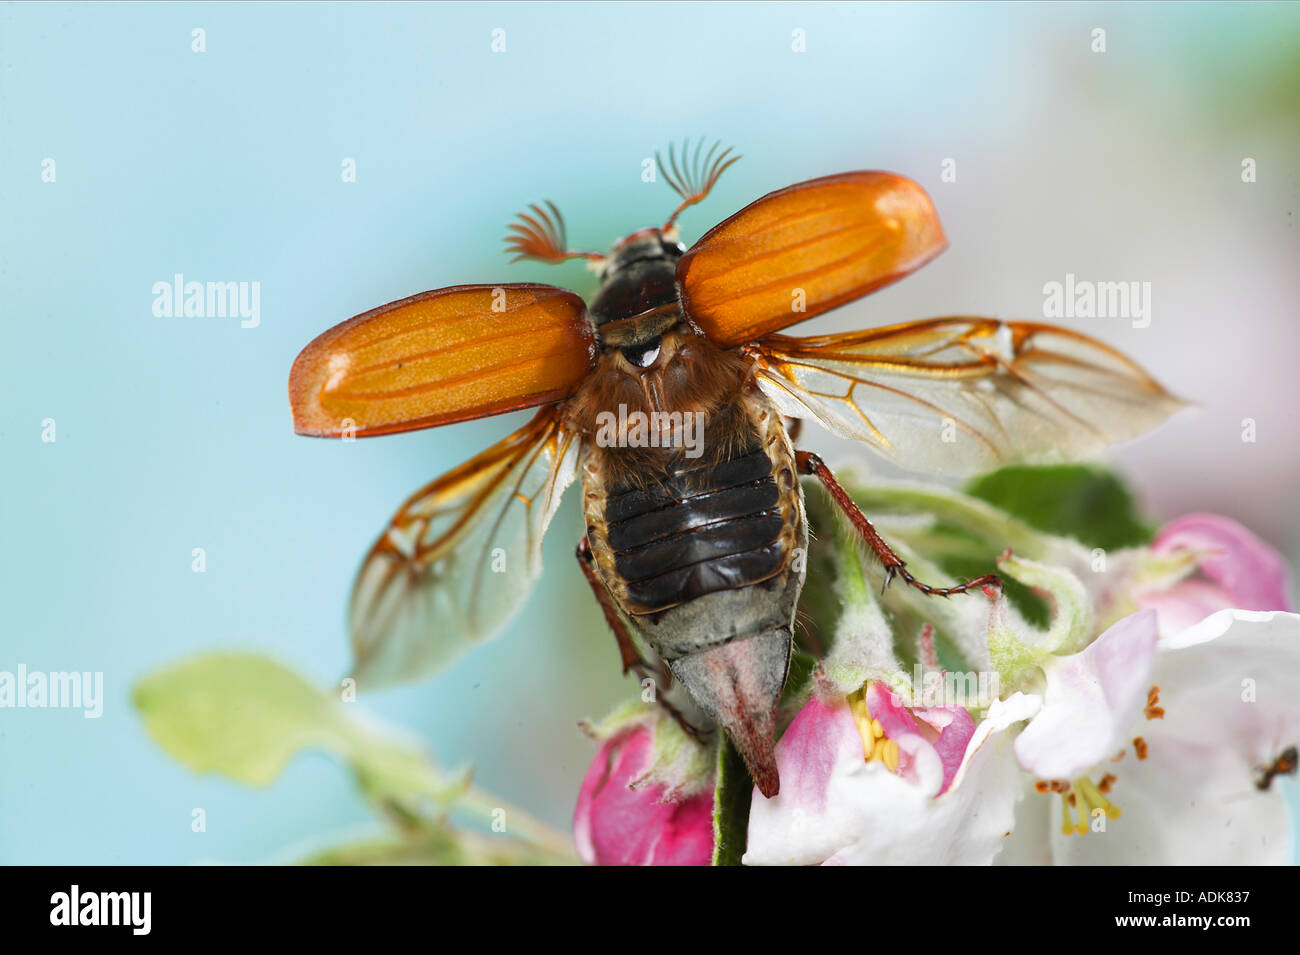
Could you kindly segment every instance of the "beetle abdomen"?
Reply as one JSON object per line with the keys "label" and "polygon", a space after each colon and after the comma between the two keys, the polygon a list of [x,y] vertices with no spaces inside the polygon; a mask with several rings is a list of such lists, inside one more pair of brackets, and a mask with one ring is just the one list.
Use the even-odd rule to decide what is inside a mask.
{"label": "beetle abdomen", "polygon": [[708,419],[700,457],[692,458],[677,450],[604,447],[594,442],[584,443],[582,469],[587,537],[602,582],[634,626],[659,655],[669,661],[743,637],[781,629],[787,642],[804,570],[799,554],[808,541],[793,451],[780,414],[756,388],[745,387],[729,402],[717,405]]}
{"label": "beetle abdomen", "polygon": [[781,509],[780,491],[772,475],[772,462],[755,442],[737,456],[719,465],[694,465],[687,460],[664,474],[661,480],[608,496],[605,517],[616,572],[626,585],[626,602],[635,613],[655,612],[714,592],[749,586],[775,576],[783,569],[788,555],[780,540],[785,522]]}
{"label": "beetle abdomen", "polygon": [[795,608],[803,581],[807,530],[793,449],[778,411],[756,388],[748,387],[731,403],[717,406],[704,457],[693,460],[674,454],[632,458],[613,464],[618,450],[584,444],[583,479],[587,535],[602,582],[625,612],[632,627],[666,663],[697,704],[735,740],[762,792],[772,796],[779,789],[774,751],[775,711],[790,662]]}

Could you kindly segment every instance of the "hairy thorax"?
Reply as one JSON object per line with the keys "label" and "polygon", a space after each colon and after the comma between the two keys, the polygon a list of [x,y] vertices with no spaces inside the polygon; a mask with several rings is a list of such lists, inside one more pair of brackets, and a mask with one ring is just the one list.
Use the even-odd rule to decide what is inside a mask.
{"label": "hairy thorax", "polygon": [[[792,451],[780,416],[749,378],[745,361],[737,351],[723,350],[681,326],[664,334],[656,352],[608,349],[569,408],[583,437],[582,472],[587,535],[602,580],[625,611],[653,627],[665,611],[691,603],[704,610],[699,599],[728,592],[767,623],[768,612],[742,593],[755,586],[771,584],[783,592],[792,553],[805,537]],[[713,623],[708,628],[692,627],[691,639],[707,645],[725,637]],[[731,612],[732,622],[740,622],[748,614]],[[782,602],[775,615],[789,615]]]}
{"label": "hairy thorax", "polygon": [[746,429],[742,399],[749,386],[747,363],[738,351],[721,349],[683,325],[664,333],[654,349],[628,354],[616,348],[606,350],[569,404],[570,426],[582,436],[590,456],[596,459],[601,481],[611,489],[629,485],[643,485],[664,470],[684,461],[694,465],[715,465],[729,458]]}

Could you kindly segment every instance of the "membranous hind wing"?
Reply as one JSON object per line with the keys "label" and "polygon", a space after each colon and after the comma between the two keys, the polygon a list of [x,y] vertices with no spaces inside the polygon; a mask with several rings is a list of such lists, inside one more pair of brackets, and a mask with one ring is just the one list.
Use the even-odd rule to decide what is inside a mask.
{"label": "membranous hind wing", "polygon": [[716,343],[727,347],[749,342],[854,300],[919,268],[947,246],[934,205],[921,187],[909,179],[885,172],[858,171],[816,179],[781,189],[757,200],[708,232],[678,261],[677,276],[683,307],[690,320]]}
{"label": "membranous hind wing", "polygon": [[956,475],[973,474],[1013,462],[1040,463],[1088,458],[1110,444],[1136,437],[1184,406],[1130,359],[1096,339],[1052,325],[971,317],[946,317],[858,332],[807,338],[774,335],[745,348],[756,362],[758,383],[786,414],[813,419],[840,436],[863,441],[907,468]]}
{"label": "membranous hind wing", "polygon": [[566,290],[538,284],[462,285],[423,293],[365,312],[322,333],[301,352],[292,367],[289,388],[296,432],[326,437],[381,435],[467,420],[556,401],[570,395],[595,362],[594,338],[582,298]]}
{"label": "membranous hind wing", "polygon": [[575,477],[578,439],[561,426],[561,408],[544,408],[522,429],[420,490],[405,503],[367,555],[354,586],[349,614],[357,683],[364,688],[430,675],[468,648],[494,635],[518,608],[540,573],[542,539],[563,492]]}
{"label": "membranous hind wing", "polygon": [[541,539],[563,491],[576,475],[576,440],[561,427],[562,400],[571,395],[595,362],[595,338],[581,297],[544,284],[462,285],[428,292],[382,306],[337,325],[311,342],[295,360],[288,385],[296,432],[321,437],[367,436],[412,430],[548,404],[528,425],[483,453],[431,483],[406,502],[368,554],[354,586],[350,617],[357,680],[370,685],[429,674],[471,644],[493,635],[519,605],[539,573]]}

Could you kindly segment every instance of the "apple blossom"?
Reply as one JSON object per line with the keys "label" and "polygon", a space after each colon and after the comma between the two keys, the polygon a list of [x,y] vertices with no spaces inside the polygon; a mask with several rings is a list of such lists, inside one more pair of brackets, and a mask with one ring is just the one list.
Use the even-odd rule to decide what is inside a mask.
{"label": "apple blossom", "polygon": [[[941,489],[877,486],[852,491],[882,516],[892,545],[917,576],[941,584],[946,574],[926,557],[954,556],[969,560],[1010,545],[997,562],[1000,573],[1037,595],[1049,611],[1042,626],[1019,590],[1015,602],[995,588],[947,601],[896,586],[877,596],[868,584],[872,572],[849,532],[822,524],[823,556],[808,586],[822,587],[813,676],[789,687],[781,708],[788,726],[774,749],[783,789],[771,800],[754,791],[749,801],[745,864],[974,864],[1028,862],[1273,862],[1289,860],[1291,834],[1279,786],[1258,787],[1260,769],[1300,738],[1300,705],[1287,695],[1300,673],[1300,618],[1289,611],[1286,563],[1267,545],[1228,518],[1193,514],[1162,527],[1151,546],[1106,551],[1037,529],[982,501]],[[575,824],[582,858],[600,862],[706,861],[713,845],[707,800],[698,780],[713,777],[698,745],[668,759],[645,721],[607,733],[584,787]],[[949,696],[949,678],[964,679],[965,695]]]}
{"label": "apple blossom", "polygon": [[883,683],[873,682],[847,697],[815,692],[788,728],[776,748],[778,768],[788,782],[777,796],[766,800],[756,795],[751,807],[745,864],[988,864],[1014,823],[1014,805],[1021,794],[1015,763],[993,757],[1007,726],[1025,714],[1018,701],[1000,705],[978,729],[965,709],[954,706],[910,709]]}
{"label": "apple blossom", "polygon": [[1289,594],[1289,576],[1285,561],[1278,552],[1237,522],[1217,515],[1198,513],[1178,518],[1162,527],[1151,545],[1152,553],[1166,555],[1188,550],[1199,556],[1198,568],[1204,579],[1184,579],[1167,588],[1149,591],[1137,597],[1142,606],[1154,607],[1160,612],[1161,633],[1173,633],[1196,623],[1218,610],[1231,608],[1249,610],[1294,610]]}
{"label": "apple blossom", "polygon": [[[935,601],[902,588],[878,601],[860,584],[866,574],[841,534],[836,540],[834,591],[842,602],[831,650],[818,668],[817,687],[777,745],[777,761],[787,789],[771,801],[755,796],[750,813],[747,864],[1033,861],[1176,862],[1286,861],[1290,830],[1278,789],[1257,790],[1258,770],[1300,735],[1300,722],[1289,712],[1284,685],[1300,676],[1300,617],[1272,614],[1265,622],[1237,611],[1230,624],[1203,624],[1225,640],[1219,652],[1192,622],[1235,604],[1260,609],[1288,609],[1285,563],[1254,535],[1227,519],[1195,514],[1163,528],[1152,546],[1103,554],[1028,528],[982,504],[949,492],[909,490],[894,492],[940,509],[945,519],[989,540],[1011,539],[1036,559],[1005,553],[998,568],[1042,597],[1052,612],[1045,630],[1032,626],[1001,594],[988,589],[989,601]],[[967,665],[991,667],[998,678],[1000,699],[966,701],[980,722],[943,708],[951,729],[927,718],[897,653],[917,620],[926,620],[916,657],[934,670],[933,628],[937,626]],[[908,563],[932,580],[943,575],[910,547],[923,525],[900,525],[893,538]],[[1252,703],[1220,686],[1211,700],[1206,687],[1244,680],[1268,693]],[[1269,660],[1264,674],[1251,661]]]}
{"label": "apple blossom", "polygon": [[[1015,661],[1012,684],[1036,667],[1042,678],[1041,707],[1015,739],[1015,756],[1038,793],[1059,797],[1060,825],[1052,825],[1042,799],[1030,798],[1020,806],[1016,830],[998,862],[1036,861],[1188,863],[1279,862],[1290,860],[1290,833],[1284,805],[1276,790],[1261,791],[1252,785],[1258,768],[1300,734],[1300,704],[1289,690],[1300,675],[1300,617],[1287,612],[1261,613],[1229,608],[1232,601],[1287,609],[1285,566],[1280,556],[1235,522],[1205,514],[1173,521],[1157,537],[1151,551],[1158,556],[1191,549],[1209,582],[1182,580],[1135,595],[1144,610],[1121,619],[1080,651],[1063,655],[1017,644],[994,610],[991,639],[1014,647],[994,657]],[[1053,629],[1069,632],[1087,624],[1087,610],[1073,606],[1068,573],[1039,569],[1005,555],[999,566],[1015,578],[1033,572],[1058,609]],[[1087,833],[1099,838],[1069,839]]]}
{"label": "apple blossom", "polygon": [[[1092,659],[1061,662],[1062,677],[1050,682],[1042,709],[1016,740],[1015,755],[1040,792],[1057,793],[1061,801],[1062,825],[1052,824],[1045,797],[1029,797],[1021,806],[1014,833],[1000,862],[1140,863],[1157,864],[1278,864],[1290,861],[1292,836],[1280,787],[1258,788],[1258,770],[1300,737],[1300,701],[1292,691],[1300,674],[1300,616],[1291,613],[1221,610],[1190,628],[1153,642],[1154,613],[1149,609],[1114,626],[1078,657],[1091,653]],[[1102,725],[1108,732],[1080,740],[1079,725]],[[1152,689],[1141,687],[1149,672]]]}
{"label": "apple blossom", "polygon": [[714,846],[712,768],[707,750],[686,735],[677,723],[661,711],[638,702],[623,708],[602,723],[583,727],[601,743],[580,788],[573,824],[578,853],[585,863],[602,865],[710,865]]}

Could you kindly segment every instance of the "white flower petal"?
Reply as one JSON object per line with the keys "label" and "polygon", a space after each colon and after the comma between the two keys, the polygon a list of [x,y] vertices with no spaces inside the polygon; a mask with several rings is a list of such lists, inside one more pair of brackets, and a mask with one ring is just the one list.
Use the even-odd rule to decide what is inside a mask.
{"label": "white flower petal", "polygon": [[1298,617],[1296,614],[1283,611],[1254,611],[1234,609],[1224,609],[1206,617],[1197,624],[1160,640],[1161,649],[1173,650],[1210,642],[1224,636],[1237,621],[1251,623],[1271,623],[1276,619],[1281,620],[1284,627],[1286,619]]}
{"label": "white flower petal", "polygon": [[1049,865],[1053,863],[1050,825],[1059,825],[1058,796],[1039,794],[1030,787],[1016,808],[1014,826],[994,860],[994,865]]}
{"label": "white flower petal", "polygon": [[1016,740],[1016,753],[1023,769],[1040,779],[1071,779],[1113,755],[1127,742],[1129,730],[1143,706],[1152,678],[1157,635],[1156,611],[1144,610],[1120,620],[1080,653],[1051,660],[1043,666],[1047,681],[1043,707]]}
{"label": "white flower petal", "polygon": [[[1231,865],[1289,864],[1293,850],[1285,800],[1277,787],[1263,793],[1253,787],[1247,765],[1229,750],[1213,746],[1185,747],[1151,734],[1149,759],[1139,762],[1130,755],[1114,769],[1118,778],[1108,797],[1123,811],[1120,819],[1106,820],[1106,831],[1067,836],[1060,833],[1059,808],[1050,820],[1053,857],[1058,864],[1155,865]],[[1058,804],[1059,796],[1038,798]]]}
{"label": "white flower petal", "polygon": [[978,724],[972,737],[967,746],[966,752],[954,778],[950,790],[956,788],[962,784],[968,765],[975,754],[993,734],[1002,732],[1016,723],[1031,718],[1041,710],[1043,701],[1041,696],[1016,692],[1004,700],[997,700],[990,705],[985,719]]}
{"label": "white flower petal", "polygon": [[1300,615],[1281,612],[1221,611],[1182,633],[1160,641],[1152,680],[1159,685],[1164,718],[1136,720],[1129,732],[1146,740],[1148,757],[1139,761],[1130,751],[1123,760],[1095,766],[1094,774],[1111,772],[1116,778],[1108,798],[1123,811],[1119,819],[1107,820],[1104,832],[1065,836],[1060,831],[1059,796],[1036,797],[1055,806],[1046,821],[1055,862],[1077,864],[1287,864],[1292,858],[1294,838],[1281,785],[1263,792],[1255,787],[1257,768],[1300,739],[1300,702],[1292,689],[1300,679]]}
{"label": "white flower petal", "polygon": [[1006,734],[985,735],[986,744],[962,765],[967,784],[934,798],[942,780],[942,766],[932,748],[916,747],[915,782],[894,775],[879,762],[865,762],[860,736],[847,706],[830,707],[813,698],[783,737],[777,752],[783,783],[782,792],[769,800],[756,795],[751,807],[746,864],[989,864],[1014,821],[1014,806],[1023,786]]}
{"label": "white flower petal", "polygon": [[1023,795],[1022,777],[1011,752],[1010,741],[1001,733],[974,754],[966,771],[967,783],[936,798],[924,797],[919,789],[886,772],[871,786],[859,785],[851,795],[865,810],[872,823],[859,829],[857,839],[826,860],[828,864],[853,865],[990,865],[1014,826],[1016,801]]}
{"label": "white flower petal", "polygon": [[1228,748],[1251,767],[1272,761],[1284,747],[1300,744],[1300,638],[1300,616],[1294,613],[1229,610],[1215,613],[1187,631],[1161,643],[1154,679],[1160,687],[1160,704],[1166,711],[1165,719],[1146,724],[1152,732],[1171,733],[1190,744],[1213,745]]}

